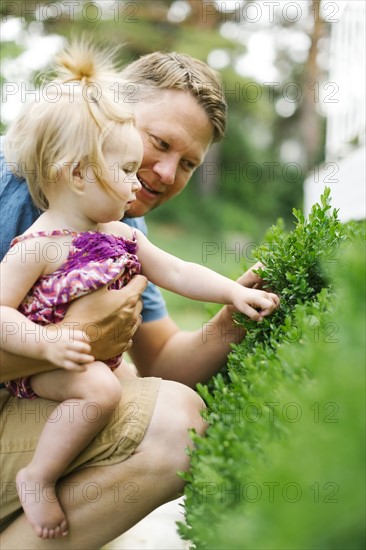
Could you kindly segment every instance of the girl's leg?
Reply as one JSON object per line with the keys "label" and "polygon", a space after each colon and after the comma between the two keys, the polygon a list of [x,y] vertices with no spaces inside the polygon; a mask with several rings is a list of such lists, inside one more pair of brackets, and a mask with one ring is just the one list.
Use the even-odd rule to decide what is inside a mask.
{"label": "girl's leg", "polygon": [[[125,461],[111,465],[91,467],[76,471],[60,480],[60,499],[70,521],[70,530],[68,535],[57,540],[51,539],[42,541],[42,550],[98,550],[116,537],[122,534],[157,507],[177,497],[183,488],[184,482],[177,474],[177,470],[186,470],[189,466],[189,458],[184,450],[193,444],[187,432],[189,428],[194,428],[202,436],[206,428],[199,412],[204,406],[203,402],[193,390],[176,382],[162,381],[154,412],[145,436],[133,455]],[[39,550],[41,544],[22,514],[0,535],[0,546],[2,550]],[[86,489],[92,485],[98,488],[98,498],[94,498],[94,494],[88,498]]]}
{"label": "girl's leg", "polygon": [[68,371],[60,369],[32,376],[31,382],[33,390],[41,397],[61,402],[49,418],[42,432],[33,457],[27,467],[19,471],[16,480],[19,497],[27,518],[40,538],[56,538],[67,534],[68,528],[65,515],[57,499],[55,487],[56,482],[71,462],[80,452],[108,422],[121,398],[121,385],[109,368],[104,363],[94,362],[83,372]]}

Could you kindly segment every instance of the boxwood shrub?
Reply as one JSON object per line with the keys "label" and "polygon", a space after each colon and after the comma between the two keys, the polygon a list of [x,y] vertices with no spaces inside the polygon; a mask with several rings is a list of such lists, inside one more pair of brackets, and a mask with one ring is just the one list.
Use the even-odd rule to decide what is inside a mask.
{"label": "boxwood shrub", "polygon": [[342,225],[330,203],[330,191],[326,188],[319,204],[314,205],[307,219],[295,209],[296,225],[288,234],[280,222],[269,231],[264,244],[257,248],[254,256],[266,266],[260,272],[269,287],[281,296],[281,306],[272,316],[257,325],[239,314],[236,321],[248,330],[241,344],[235,345],[228,359],[227,371],[214,377],[208,386],[199,386],[198,390],[208,406],[204,416],[210,425],[204,439],[192,432],[195,448],[191,453],[191,470],[183,475],[187,482],[185,493],[185,523],[179,523],[180,535],[198,549],[359,549],[364,547],[365,494],[364,489],[365,379],[364,366],[365,304],[364,225],[358,224]]}

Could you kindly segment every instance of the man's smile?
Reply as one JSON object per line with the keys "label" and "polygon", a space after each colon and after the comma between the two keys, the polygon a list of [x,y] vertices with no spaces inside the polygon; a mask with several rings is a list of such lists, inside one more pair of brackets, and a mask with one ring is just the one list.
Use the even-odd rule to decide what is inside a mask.
{"label": "man's smile", "polygon": [[143,189],[152,194],[155,196],[158,196],[162,194],[164,192],[160,191],[157,191],[152,188],[143,180],[139,174],[137,176],[143,188]]}

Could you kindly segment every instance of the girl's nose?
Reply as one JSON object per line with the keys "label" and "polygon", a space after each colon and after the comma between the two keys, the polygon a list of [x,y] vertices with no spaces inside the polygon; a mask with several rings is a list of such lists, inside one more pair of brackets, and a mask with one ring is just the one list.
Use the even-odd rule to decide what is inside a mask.
{"label": "girl's nose", "polygon": [[136,174],[133,177],[132,191],[136,193],[137,192],[140,190],[142,186]]}

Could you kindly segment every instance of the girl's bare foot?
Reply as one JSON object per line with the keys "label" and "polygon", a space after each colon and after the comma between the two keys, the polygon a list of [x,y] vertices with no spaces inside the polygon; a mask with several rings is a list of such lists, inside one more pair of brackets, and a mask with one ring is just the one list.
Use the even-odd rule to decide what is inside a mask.
{"label": "girl's bare foot", "polygon": [[32,476],[28,468],[24,468],[19,471],[16,478],[16,482],[19,498],[26,516],[37,536],[43,539],[54,538],[68,535],[68,526],[66,518],[57,499],[55,488],[55,483],[45,483],[41,480]]}

